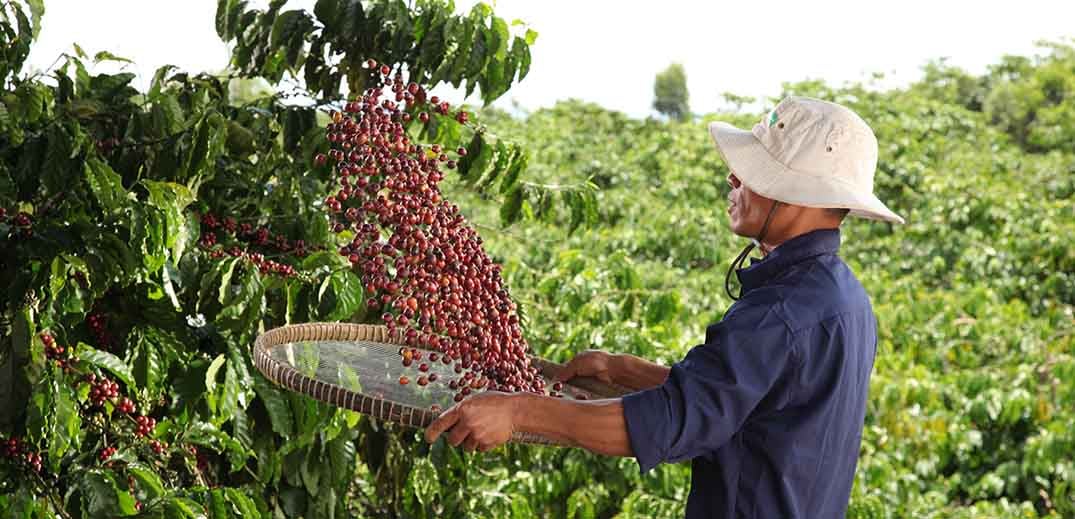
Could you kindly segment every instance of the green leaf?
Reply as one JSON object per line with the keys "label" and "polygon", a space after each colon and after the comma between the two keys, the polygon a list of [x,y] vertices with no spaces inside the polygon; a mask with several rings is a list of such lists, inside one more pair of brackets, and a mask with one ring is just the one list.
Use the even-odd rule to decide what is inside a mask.
{"label": "green leaf", "polygon": [[84,361],[110,372],[121,381],[129,388],[135,388],[133,376],[128,366],[119,358],[111,353],[99,350],[80,342],[78,345],[78,356]]}
{"label": "green leaf", "polygon": [[262,376],[257,375],[254,377],[254,389],[269,414],[270,424],[274,432],[285,438],[289,438],[293,435],[294,422],[290,406],[281,390],[272,385]]}
{"label": "green leaf", "polygon": [[496,59],[501,60],[506,59],[508,47],[508,41],[510,37],[508,26],[506,22],[501,18],[497,17],[493,17],[491,27],[492,31],[496,38],[495,40],[496,44],[493,50]]}
{"label": "green leaf", "polygon": [[127,192],[122,185],[121,177],[106,163],[94,158],[86,160],[83,168],[85,177],[90,189],[101,208],[107,213],[116,213],[126,206],[127,198]]}
{"label": "green leaf", "polygon": [[299,65],[299,55],[303,47],[307,31],[313,27],[313,22],[304,10],[290,10],[282,13],[275,19],[271,30],[270,41],[271,46],[275,48],[283,47],[287,50],[286,57],[287,63],[293,69]]}
{"label": "green leaf", "polygon": [[162,347],[148,337],[141,331],[132,331],[132,359],[133,373],[136,383],[147,390],[151,398],[157,398],[162,388],[162,381],[167,374],[168,360],[161,350]]}
{"label": "green leaf", "polygon": [[99,469],[90,469],[83,473],[80,484],[86,511],[90,517],[110,517],[120,515],[132,515],[136,513],[134,497],[128,492],[118,486],[112,472]]}
{"label": "green leaf", "polygon": [[[248,316],[248,311],[252,311],[259,315],[256,311],[264,305],[265,287],[262,283],[260,273],[255,267],[249,266],[243,270],[238,287],[230,287],[226,294],[226,298],[221,302],[223,309],[218,315],[218,319],[222,321],[224,325],[234,325],[238,327],[245,327],[249,322],[243,320],[244,316],[249,319],[256,318],[256,316]],[[240,321],[235,324],[230,321]]]}
{"label": "green leaf", "polygon": [[143,500],[146,501],[158,498],[165,494],[165,490],[161,479],[153,469],[141,463],[129,463],[127,467],[128,472],[133,476],[136,482],[136,487],[144,496]]}
{"label": "green leaf", "polygon": [[219,408],[218,419],[213,421],[219,424],[218,425],[230,419],[240,411],[240,397],[242,396],[241,377],[236,368],[235,362],[228,362],[227,365],[223,389],[220,400]]}
{"label": "green leaf", "polygon": [[328,321],[345,320],[364,307],[364,290],[360,279],[351,270],[341,270],[333,273],[330,278],[332,290],[335,300],[335,305],[331,312],[324,318]]}
{"label": "green leaf", "polygon": [[290,107],[282,114],[283,124],[284,150],[290,153],[294,153],[299,151],[299,146],[305,134],[312,128],[316,126],[316,119],[315,112],[312,108],[294,107]]}
{"label": "green leaf", "polygon": [[[471,54],[470,50],[476,34],[475,28],[475,23],[467,18],[456,26],[454,37],[457,44],[456,54],[448,76],[454,86],[458,88],[461,80],[465,75],[466,69]],[[477,34],[477,38],[481,38],[480,34]]]}
{"label": "green leaf", "polygon": [[183,438],[190,442],[219,450],[227,454],[232,472],[242,469],[248,456],[248,451],[237,441],[212,424],[194,420],[183,432]]}
{"label": "green leaf", "polygon": [[218,0],[216,15],[216,30],[219,37],[226,42],[232,39],[236,34],[238,17],[244,10],[247,2],[242,0]]}
{"label": "green leaf", "polygon": [[[214,395],[216,391],[217,381],[217,375],[220,368],[224,365],[226,358],[224,354],[219,354],[212,362],[206,372],[205,379],[205,386],[207,395]],[[211,408],[216,406],[211,404]]]}
{"label": "green leaf", "polygon": [[500,214],[502,225],[507,226],[518,220],[524,197],[524,193],[521,186],[515,186],[508,194],[500,209]]}
{"label": "green leaf", "polygon": [[69,384],[61,383],[59,376],[52,380],[52,396],[53,394],[50,441],[49,458],[52,467],[58,468],[61,460],[68,450],[78,450],[82,440],[81,420],[74,390]]}
{"label": "green leaf", "polygon": [[[494,158],[496,148],[488,142],[484,142],[481,146],[479,146],[477,152],[469,163],[465,171],[460,168],[460,175],[468,179],[471,184],[475,183],[485,172]],[[468,148],[468,154],[466,158],[472,157]],[[475,135],[480,138],[480,133]]]}
{"label": "green leaf", "polygon": [[525,169],[528,161],[528,155],[523,150],[516,150],[520,152],[512,162],[508,170],[501,180],[499,190],[500,194],[504,194],[508,192],[516,186],[521,172]]}
{"label": "green leaf", "polygon": [[202,519],[206,517],[203,512],[202,505],[188,498],[176,497],[171,497],[166,503],[165,507],[166,519]]}
{"label": "green leaf", "polygon": [[[241,260],[241,258],[235,257],[224,261],[218,264],[214,271],[219,270],[219,280],[217,290],[217,302],[222,305],[226,305],[232,290],[232,285],[231,281],[235,268]],[[216,274],[206,277],[206,279],[217,278]]]}
{"label": "green leaf", "polygon": [[238,516],[244,518],[257,518],[262,516],[257,509],[255,502],[241,491],[234,488],[227,488],[225,491],[227,499],[239,512]]}
{"label": "green leaf", "polygon": [[498,140],[496,146],[495,161],[494,166],[490,169],[479,179],[474,182],[477,190],[482,191],[494,181],[499,174],[506,172],[517,153],[517,147],[502,140]]}
{"label": "green leaf", "polygon": [[165,235],[164,246],[169,249],[173,262],[178,263],[182,257],[190,231],[187,227],[187,221],[183,210],[194,201],[194,194],[185,186],[179,183],[154,181],[146,179],[141,181],[149,193],[149,202],[151,206],[161,210],[165,217]]}
{"label": "green leaf", "polygon": [[117,56],[107,51],[101,51],[94,55],[94,62],[99,63],[103,61],[110,61],[126,63],[134,63],[129,59]]}
{"label": "green leaf", "polygon": [[307,455],[302,457],[302,461],[299,465],[299,469],[303,484],[307,491],[312,497],[316,497],[318,493],[323,464],[311,451]]}
{"label": "green leaf", "polygon": [[408,487],[412,489],[417,500],[424,506],[431,505],[434,501],[436,495],[440,493],[440,486],[439,479],[436,468],[429,459],[428,457],[420,457],[415,462],[410,473],[410,481]]}
{"label": "green leaf", "polygon": [[529,49],[527,45],[517,37],[516,37],[513,43],[511,52],[512,54],[512,60],[517,64],[518,72],[517,81],[522,81],[528,73],[531,63],[531,57]]}
{"label": "green leaf", "polygon": [[173,65],[165,65],[158,68],[155,72],[151,82],[151,86],[148,95],[149,100],[155,102],[159,97],[164,85],[168,73],[172,70],[176,69],[177,67]]}
{"label": "green leaf", "polygon": [[171,137],[182,130],[186,119],[182,108],[174,92],[161,95],[157,101],[150,108],[148,124],[148,136],[162,139]]}
{"label": "green leaf", "polygon": [[44,0],[25,0],[30,7],[32,24],[32,35],[35,40],[40,32],[40,21],[44,14],[45,11]]}
{"label": "green leaf", "polygon": [[487,58],[489,39],[487,35],[488,30],[483,23],[477,21],[474,37],[471,43],[471,51],[467,62],[466,71],[466,75],[472,78],[477,77],[484,68]]}
{"label": "green leaf", "polygon": [[467,154],[459,160],[457,167],[460,176],[466,176],[470,170],[474,161],[486,146],[480,133],[475,132],[467,148]]}
{"label": "green leaf", "polygon": [[330,33],[337,33],[341,20],[339,17],[339,0],[317,0],[314,7],[314,13],[318,21],[324,26],[326,31]]}
{"label": "green leaf", "polygon": [[228,519],[232,516],[228,513],[226,497],[223,490],[219,489],[215,489],[209,492],[209,500],[208,507],[211,519]]}

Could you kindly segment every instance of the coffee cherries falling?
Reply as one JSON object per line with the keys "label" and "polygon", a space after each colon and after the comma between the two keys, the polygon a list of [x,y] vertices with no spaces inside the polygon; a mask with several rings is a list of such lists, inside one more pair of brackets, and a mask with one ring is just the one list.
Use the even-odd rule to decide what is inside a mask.
{"label": "coffee cherries falling", "polygon": [[[439,144],[426,145],[412,141],[406,125],[414,114],[418,123],[427,124],[433,116],[452,116],[451,104],[427,93],[421,85],[405,82],[402,73],[372,59],[365,62],[368,69],[379,73],[377,82],[333,113],[325,134],[331,148],[324,157],[333,164],[337,189],[329,193],[324,202],[334,232],[351,231],[339,252],[360,273],[367,297],[367,308],[377,309],[392,338],[412,348],[419,346],[437,352],[423,363],[418,350],[400,351],[403,367],[416,366],[427,383],[435,383],[430,368],[440,358],[446,365],[460,360],[466,371],[487,382],[482,386],[505,391],[544,392],[544,380],[529,360],[516,309],[502,280],[501,269],[484,251],[481,238],[461,214],[458,207],[444,199],[439,186],[446,169],[456,168],[455,158]],[[458,110],[453,116],[460,123],[469,122],[469,114]],[[456,148],[455,157],[467,156],[466,148]],[[463,397],[471,391],[469,382],[459,392]],[[401,377],[400,384],[410,383],[408,378]]]}

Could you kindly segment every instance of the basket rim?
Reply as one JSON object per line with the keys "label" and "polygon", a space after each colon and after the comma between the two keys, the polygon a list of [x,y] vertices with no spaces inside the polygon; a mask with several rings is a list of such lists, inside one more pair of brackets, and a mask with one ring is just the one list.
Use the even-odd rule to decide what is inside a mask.
{"label": "basket rim", "polygon": [[[436,411],[380,398],[307,376],[291,366],[286,365],[273,358],[268,351],[274,347],[293,342],[334,340],[379,342],[393,345],[406,346],[404,341],[394,340],[386,326],[354,323],[299,323],[280,326],[263,332],[256,338],[251,352],[255,366],[261,374],[274,384],[334,406],[347,409],[379,419],[414,428],[426,428],[445,410]],[[595,395],[605,397],[613,397],[628,393],[630,389],[613,384],[605,384],[595,380],[573,379],[572,383],[564,383]],[[512,439],[518,442],[544,444],[563,444],[549,438],[524,432],[515,432]],[[531,362],[535,364],[543,374],[557,371],[563,365],[530,355]],[[424,348],[418,348],[424,351],[434,351]]]}

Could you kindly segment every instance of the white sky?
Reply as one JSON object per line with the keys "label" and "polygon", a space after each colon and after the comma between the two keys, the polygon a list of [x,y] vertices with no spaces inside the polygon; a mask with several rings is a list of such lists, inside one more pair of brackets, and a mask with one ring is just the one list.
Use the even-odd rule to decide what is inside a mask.
{"label": "white sky", "polygon": [[[909,0],[893,1],[849,0],[708,2],[675,0],[652,2],[592,0],[498,0],[495,12],[509,22],[519,17],[541,34],[532,49],[533,63],[529,76],[495,103],[507,108],[514,100],[527,109],[550,105],[559,99],[580,98],[641,117],[650,113],[654,75],[675,60],[686,66],[692,110],[705,113],[721,106],[721,92],[760,97],[778,95],[781,82],[820,78],[834,84],[867,78],[871,72],[885,73],[885,85],[899,85],[919,77],[921,67],[930,59],[944,57],[972,72],[981,72],[1004,54],[1034,55],[1037,39],[1059,40],[1075,36],[1075,0],[972,1],[968,0]],[[133,60],[143,87],[158,66],[171,63],[191,72],[221,70],[227,63],[227,51],[213,29],[216,0],[47,0],[42,32],[30,56],[31,67],[46,68],[75,41],[90,54],[104,49]],[[287,7],[312,9],[314,0],[292,0]],[[460,10],[470,9],[473,0],[458,0]]]}

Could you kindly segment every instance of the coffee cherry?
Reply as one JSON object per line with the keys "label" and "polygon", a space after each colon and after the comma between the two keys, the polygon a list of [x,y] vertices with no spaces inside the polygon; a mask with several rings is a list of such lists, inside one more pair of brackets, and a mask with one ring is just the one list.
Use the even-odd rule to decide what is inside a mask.
{"label": "coffee cherry", "polygon": [[103,463],[116,453],[116,447],[105,447],[99,454],[99,461]]}
{"label": "coffee cherry", "polygon": [[402,385],[407,385],[409,382],[409,378],[406,376],[401,376],[399,379],[399,384]]}
{"label": "coffee cherry", "polygon": [[327,161],[326,155],[322,153],[318,153],[314,159],[314,163],[316,167],[321,167],[325,165]]}
{"label": "coffee cherry", "polygon": [[126,414],[130,414],[135,412],[135,407],[134,403],[130,399],[125,397],[120,402],[117,407],[120,412]]}
{"label": "coffee cherry", "polygon": [[561,382],[555,382],[551,388],[555,391],[562,391],[563,387],[563,383]]}
{"label": "coffee cherry", "polygon": [[420,122],[424,124],[429,122],[429,114],[425,112],[420,112],[418,117]]}

